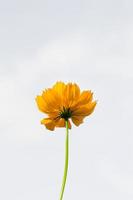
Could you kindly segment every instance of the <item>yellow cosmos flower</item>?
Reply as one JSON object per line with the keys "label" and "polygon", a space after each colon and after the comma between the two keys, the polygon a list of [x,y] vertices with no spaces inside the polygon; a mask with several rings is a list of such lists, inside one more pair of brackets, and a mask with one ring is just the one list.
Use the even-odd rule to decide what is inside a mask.
{"label": "yellow cosmos flower", "polygon": [[79,87],[78,85],[74,83],[70,83],[66,84],[62,82],[56,82],[56,84],[51,88],[47,89],[41,93],[43,94],[38,96],[37,95],[36,100],[39,110],[46,114],[47,114],[47,118],[45,118],[41,120],[41,124],[45,125],[46,128],[52,131],[57,127],[66,127],[66,120],[68,123],[68,127],[70,130],[71,126],[71,123],[70,118],[76,126],[79,126],[82,122],[83,124],[83,119],[87,116],[88,116],[93,112],[96,105],[96,101],[93,101],[93,93],[89,90],[83,91],[81,92]]}
{"label": "yellow cosmos flower", "polygon": [[36,100],[39,110],[46,114],[47,114],[47,118],[41,119],[41,123],[46,126],[46,128],[52,131],[53,131],[55,127],[66,127],[66,132],[65,153],[65,160],[64,173],[63,177],[61,190],[59,200],[62,200],[63,198],[64,191],[67,177],[68,166],[69,154],[69,133],[68,129],[72,128],[71,127],[71,123],[70,119],[76,126],[78,126],[82,123],[84,118],[89,115],[93,112],[96,105],[96,101],[93,101],[93,94],[90,90],[82,91],[81,93],[79,86],[76,84],[70,83],[66,84],[62,82],[58,82],[51,88],[47,89],[41,93],[43,94],[41,95],[36,97]]}

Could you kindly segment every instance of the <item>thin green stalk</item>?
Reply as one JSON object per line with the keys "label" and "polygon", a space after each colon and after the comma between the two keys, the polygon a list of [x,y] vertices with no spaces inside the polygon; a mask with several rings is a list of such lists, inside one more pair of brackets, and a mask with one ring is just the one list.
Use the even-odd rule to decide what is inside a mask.
{"label": "thin green stalk", "polygon": [[69,139],[68,126],[68,122],[66,119],[66,134],[65,149],[65,160],[64,173],[63,177],[61,190],[60,195],[60,196],[59,200],[62,200],[63,198],[64,191],[66,182],[68,169],[68,165],[69,151]]}

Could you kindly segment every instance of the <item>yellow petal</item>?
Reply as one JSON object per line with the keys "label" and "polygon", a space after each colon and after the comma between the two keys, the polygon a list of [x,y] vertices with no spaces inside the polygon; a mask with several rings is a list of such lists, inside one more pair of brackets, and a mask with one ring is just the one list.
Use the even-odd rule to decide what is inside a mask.
{"label": "yellow petal", "polygon": [[54,90],[50,89],[48,89],[44,91],[42,95],[43,98],[50,110],[52,111],[55,110],[53,109],[58,110],[60,106],[60,99]]}
{"label": "yellow petal", "polygon": [[72,116],[86,116],[90,115],[93,111],[96,105],[96,104],[95,100],[94,102],[92,102],[85,106],[82,106],[73,111]]}
{"label": "yellow petal", "polygon": [[89,103],[90,100],[91,102],[93,94],[91,91],[83,91],[81,94],[79,99],[78,102],[79,105],[83,105]]}
{"label": "yellow petal", "polygon": [[52,119],[48,118],[43,118],[45,119],[41,120],[41,124],[45,125],[45,127],[49,130],[53,131],[55,127],[55,123]]}
{"label": "yellow petal", "polygon": [[80,94],[80,89],[78,85],[74,83],[73,86],[72,90],[74,91],[72,91],[73,95],[73,99],[75,99],[79,98]]}
{"label": "yellow petal", "polygon": [[77,116],[72,116],[72,122],[77,126],[78,126],[83,123],[83,118],[85,117]]}
{"label": "yellow petal", "polygon": [[65,121],[62,117],[56,124],[56,127],[65,127],[66,125]]}
{"label": "yellow petal", "polygon": [[[66,123],[64,119],[61,118],[56,124],[56,127],[66,127]],[[69,120],[68,121],[68,128],[71,129],[71,124]]]}
{"label": "yellow petal", "polygon": [[48,114],[49,118],[54,119],[56,120],[59,116],[59,111],[57,110],[52,110],[54,111],[50,111]]}
{"label": "yellow petal", "polygon": [[71,106],[74,102],[74,101],[78,99],[80,95],[80,89],[78,85],[76,84],[68,83],[66,86],[64,93],[64,102],[66,107],[71,107]]}
{"label": "yellow petal", "polygon": [[78,107],[81,106],[85,105],[91,101],[93,96],[93,93],[90,91],[83,91],[80,96],[76,98],[76,99],[71,106],[71,109],[74,110]]}
{"label": "yellow petal", "polygon": [[86,103],[86,107],[88,108],[88,115],[90,115],[94,110],[97,103],[98,102],[94,101],[92,102],[91,102],[87,104]]}
{"label": "yellow petal", "polygon": [[46,104],[43,98],[41,97],[43,96],[38,96],[37,95],[36,100],[39,110],[45,113],[48,113],[48,109]]}
{"label": "yellow petal", "polygon": [[53,86],[53,89],[60,98],[62,98],[64,94],[65,86],[66,86],[65,83],[64,83],[60,81],[59,82],[55,82],[57,83]]}

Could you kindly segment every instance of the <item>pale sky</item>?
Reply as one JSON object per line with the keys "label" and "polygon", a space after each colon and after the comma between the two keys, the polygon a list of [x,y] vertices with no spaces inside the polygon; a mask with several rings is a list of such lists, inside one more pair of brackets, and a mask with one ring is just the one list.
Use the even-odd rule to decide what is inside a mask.
{"label": "pale sky", "polygon": [[56,0],[43,1],[25,0],[23,1],[7,0],[0,3],[0,88],[1,95],[0,105],[0,199],[5,200],[42,200],[59,199],[59,195],[63,173],[64,161],[64,151],[65,129],[57,129],[53,132],[48,131],[39,122],[45,116],[38,111],[35,101],[35,97],[45,88],[50,87],[58,80],[78,83],[81,89],[90,89],[94,92],[94,96],[98,103],[94,113],[89,117],[85,119],[84,123],[78,128],[74,126],[70,132],[70,160],[68,176],[66,188],[63,200],[74,199],[79,200],[83,199],[100,200],[133,200],[133,128],[132,124],[133,114],[132,104],[133,100],[133,58],[132,54],[133,50],[133,2],[130,0],[114,0],[110,1],[100,0],[83,1],[70,0],[66,1]]}

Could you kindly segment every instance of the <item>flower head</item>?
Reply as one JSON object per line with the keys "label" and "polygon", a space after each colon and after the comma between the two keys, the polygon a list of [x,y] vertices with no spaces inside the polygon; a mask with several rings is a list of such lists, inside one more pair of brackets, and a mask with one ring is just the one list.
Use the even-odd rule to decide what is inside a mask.
{"label": "flower head", "polygon": [[93,93],[89,90],[83,91],[81,92],[79,87],[78,85],[74,83],[70,83],[66,84],[60,81],[61,82],[56,82],[56,84],[51,88],[47,89],[41,93],[43,94],[41,95],[36,97],[36,100],[39,110],[46,114],[47,114],[47,118],[45,118],[41,120],[41,124],[45,125],[46,128],[52,131],[53,131],[55,127],[65,127],[65,121],[68,121],[69,128],[71,128],[71,125],[70,118],[76,126],[78,126],[82,123],[84,118],[92,113],[96,105],[96,101],[93,101]]}

